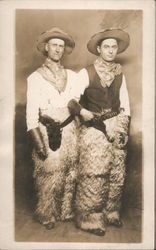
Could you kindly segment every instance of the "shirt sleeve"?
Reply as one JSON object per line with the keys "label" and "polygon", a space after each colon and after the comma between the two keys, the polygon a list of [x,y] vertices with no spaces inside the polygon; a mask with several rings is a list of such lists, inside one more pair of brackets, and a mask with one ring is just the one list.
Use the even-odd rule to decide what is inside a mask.
{"label": "shirt sleeve", "polygon": [[130,116],[130,111],[129,98],[127,89],[125,76],[123,74],[122,84],[120,90],[120,107],[124,109],[124,111],[125,115]]}
{"label": "shirt sleeve", "polygon": [[77,73],[77,77],[76,84],[74,88],[74,96],[73,96],[75,100],[79,101],[81,96],[81,94],[82,96],[85,90],[89,85],[89,79],[88,74],[86,70],[87,69],[83,69],[81,70]]}
{"label": "shirt sleeve", "polygon": [[39,117],[39,105],[40,101],[39,97],[39,90],[40,88],[39,83],[39,79],[36,79],[36,76],[32,75],[28,77],[27,82],[27,98],[26,111],[26,115],[27,131],[28,131],[34,128],[38,127]]}

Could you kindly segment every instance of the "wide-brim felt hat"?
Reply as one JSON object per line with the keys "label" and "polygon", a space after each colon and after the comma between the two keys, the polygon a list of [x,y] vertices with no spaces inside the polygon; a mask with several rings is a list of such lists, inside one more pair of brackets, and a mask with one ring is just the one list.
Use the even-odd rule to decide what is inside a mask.
{"label": "wide-brim felt hat", "polygon": [[87,45],[88,51],[96,55],[99,55],[99,52],[97,50],[97,46],[100,45],[103,40],[111,38],[116,39],[118,44],[118,50],[117,54],[121,53],[126,50],[129,45],[130,41],[130,39],[129,34],[121,29],[104,29],[93,35],[90,39]]}
{"label": "wide-brim felt hat", "polygon": [[38,50],[44,54],[45,55],[47,55],[47,51],[45,51],[45,44],[51,39],[55,38],[62,39],[65,43],[65,52],[68,54],[70,54],[75,46],[75,43],[73,39],[70,35],[59,28],[55,27],[53,27],[53,28],[40,34],[39,38],[37,39],[37,43],[36,45]]}

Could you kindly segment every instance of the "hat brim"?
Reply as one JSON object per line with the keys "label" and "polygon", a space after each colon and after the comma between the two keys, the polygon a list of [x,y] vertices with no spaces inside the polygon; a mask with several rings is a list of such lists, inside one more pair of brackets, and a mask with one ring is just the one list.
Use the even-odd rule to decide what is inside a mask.
{"label": "hat brim", "polygon": [[120,29],[111,29],[107,30],[103,30],[99,32],[92,36],[87,45],[88,51],[96,55],[99,55],[99,52],[97,51],[97,47],[103,40],[111,38],[116,39],[118,43],[118,50],[117,54],[121,53],[126,50],[129,45],[130,41],[129,34],[124,31]]}
{"label": "hat brim", "polygon": [[37,49],[45,55],[47,55],[47,51],[45,49],[45,45],[50,39],[57,38],[63,40],[65,43],[65,53],[70,54],[75,46],[75,43],[71,36],[68,35],[68,34],[55,31],[55,32],[48,31],[43,33],[42,33],[37,41]]}

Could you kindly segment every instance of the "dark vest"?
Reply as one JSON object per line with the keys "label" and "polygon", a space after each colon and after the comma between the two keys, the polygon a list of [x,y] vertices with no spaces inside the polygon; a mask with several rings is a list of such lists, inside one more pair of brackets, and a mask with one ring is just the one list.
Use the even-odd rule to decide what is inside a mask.
{"label": "dark vest", "polygon": [[89,85],[86,89],[83,95],[81,96],[80,103],[83,107],[91,111],[96,112],[100,112],[104,109],[110,109],[110,108],[114,111],[118,111],[120,106],[119,93],[122,82],[122,73],[119,75],[117,75],[110,86],[111,87],[103,87],[101,84],[100,79],[95,69],[94,65],[89,65],[86,69],[88,73],[89,77]]}

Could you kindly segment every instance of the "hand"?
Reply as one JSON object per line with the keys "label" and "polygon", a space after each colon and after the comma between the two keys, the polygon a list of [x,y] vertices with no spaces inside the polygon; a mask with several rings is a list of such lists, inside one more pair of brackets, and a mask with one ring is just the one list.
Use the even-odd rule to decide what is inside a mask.
{"label": "hand", "polygon": [[82,117],[84,121],[88,121],[94,118],[94,116],[91,111],[89,111],[86,109],[82,108],[80,112],[80,114]]}
{"label": "hand", "polygon": [[82,107],[81,106],[76,100],[72,99],[68,102],[68,108],[70,112],[70,114],[75,116],[80,114],[80,111]]}
{"label": "hand", "polygon": [[128,135],[124,133],[119,132],[121,133],[116,133],[115,138],[114,144],[115,146],[116,147],[120,149],[122,149],[127,145],[128,139]]}
{"label": "hand", "polygon": [[37,153],[39,157],[41,160],[45,160],[48,156],[48,152],[46,151],[45,147],[41,147],[41,148],[37,150]]}
{"label": "hand", "polygon": [[35,127],[37,128],[32,129],[29,131],[29,135],[30,135],[33,142],[33,144],[39,157],[41,160],[45,160],[47,158],[48,154],[48,153],[45,142],[44,143],[44,139],[39,127]]}

